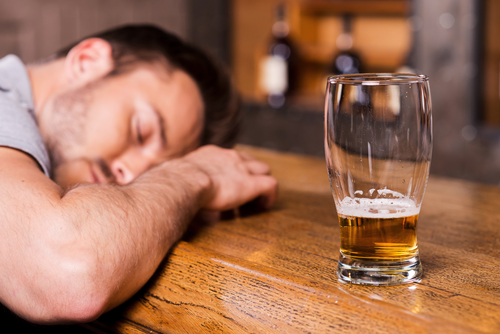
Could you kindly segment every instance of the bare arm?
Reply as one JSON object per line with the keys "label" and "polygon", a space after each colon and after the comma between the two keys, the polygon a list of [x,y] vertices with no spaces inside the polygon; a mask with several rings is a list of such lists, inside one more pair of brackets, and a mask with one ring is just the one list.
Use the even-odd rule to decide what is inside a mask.
{"label": "bare arm", "polygon": [[183,158],[167,162],[145,173],[130,185],[124,186],[81,185],[66,193],[42,174],[31,158],[15,150],[0,148],[0,285],[0,302],[31,321],[50,323],[70,321],[89,321],[121,303],[137,291],[151,276],[172,244],[179,238],[195,213],[202,208],[221,210],[235,207],[264,193],[271,204],[275,195],[276,181],[267,174],[267,165],[241,156],[233,151],[206,146]]}

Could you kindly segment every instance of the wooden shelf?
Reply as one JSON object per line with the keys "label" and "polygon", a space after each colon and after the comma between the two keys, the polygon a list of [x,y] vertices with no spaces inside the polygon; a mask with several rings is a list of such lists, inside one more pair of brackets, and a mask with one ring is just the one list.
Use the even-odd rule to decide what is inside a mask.
{"label": "wooden shelf", "polygon": [[298,44],[298,47],[300,54],[301,59],[310,62],[321,64],[328,64],[333,58],[334,52],[334,48],[327,48],[323,45],[318,43],[309,43],[306,42]]}
{"label": "wooden shelf", "polygon": [[407,0],[330,0],[309,0],[302,2],[301,9],[304,14],[321,15],[338,15],[345,14],[364,15],[405,16],[409,14],[410,10],[410,2]]}
{"label": "wooden shelf", "polygon": [[274,20],[273,13],[277,4],[284,1],[287,5],[291,39],[296,47],[301,61],[297,96],[297,100],[316,105],[319,97],[324,93],[324,83],[329,66],[337,52],[336,39],[343,29],[342,14],[349,13],[353,14],[352,31],[354,41],[353,50],[358,53],[363,61],[366,71],[372,72],[383,71],[394,71],[404,63],[411,44],[411,33],[406,16],[409,14],[410,0],[239,0],[233,0],[233,71],[238,86],[245,99],[264,100],[264,96],[259,87],[259,62],[266,53]]}

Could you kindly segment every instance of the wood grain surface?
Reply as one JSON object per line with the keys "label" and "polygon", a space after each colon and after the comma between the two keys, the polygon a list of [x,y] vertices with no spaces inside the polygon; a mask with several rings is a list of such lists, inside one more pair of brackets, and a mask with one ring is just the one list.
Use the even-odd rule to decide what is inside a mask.
{"label": "wood grain surface", "polygon": [[271,165],[280,185],[280,196],[275,206],[266,213],[243,207],[235,218],[218,221],[194,223],[181,241],[174,247],[150,282],[129,302],[85,327],[98,332],[139,333],[500,333],[500,188],[456,180],[430,177],[419,220],[418,241],[424,273],[421,283],[390,287],[368,287],[339,283],[335,273],[339,251],[339,228],[324,161],[320,159],[280,153],[247,147],[239,147]]}

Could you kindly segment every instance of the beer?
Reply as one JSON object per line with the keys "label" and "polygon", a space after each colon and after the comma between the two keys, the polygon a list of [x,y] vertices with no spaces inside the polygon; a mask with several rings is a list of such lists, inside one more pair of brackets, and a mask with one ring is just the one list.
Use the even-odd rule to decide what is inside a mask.
{"label": "beer", "polygon": [[344,256],[356,261],[365,261],[386,262],[403,261],[414,257],[418,254],[416,228],[419,211],[414,202],[408,199],[359,199],[353,200],[347,197],[340,205],[341,209],[339,213],[341,244],[341,251]]}

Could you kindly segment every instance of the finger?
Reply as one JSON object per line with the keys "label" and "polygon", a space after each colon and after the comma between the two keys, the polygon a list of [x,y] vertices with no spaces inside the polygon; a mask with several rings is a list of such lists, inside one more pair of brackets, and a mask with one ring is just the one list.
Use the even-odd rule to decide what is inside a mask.
{"label": "finger", "polygon": [[277,198],[278,190],[278,185],[277,180],[273,177],[265,175],[255,177],[255,184],[258,190],[258,193],[261,197],[261,204],[263,208],[267,209],[271,207],[275,202]]}
{"label": "finger", "polygon": [[242,160],[247,161],[252,161],[256,160],[252,155],[246,152],[242,151],[238,151],[239,154],[242,159]]}
{"label": "finger", "polygon": [[216,222],[220,220],[221,218],[221,212],[217,211],[207,210],[201,209],[197,214],[194,219],[209,223],[212,222]]}
{"label": "finger", "polygon": [[257,175],[270,175],[271,171],[270,167],[267,164],[257,160],[253,160],[255,161],[248,161],[244,164],[250,174]]}

